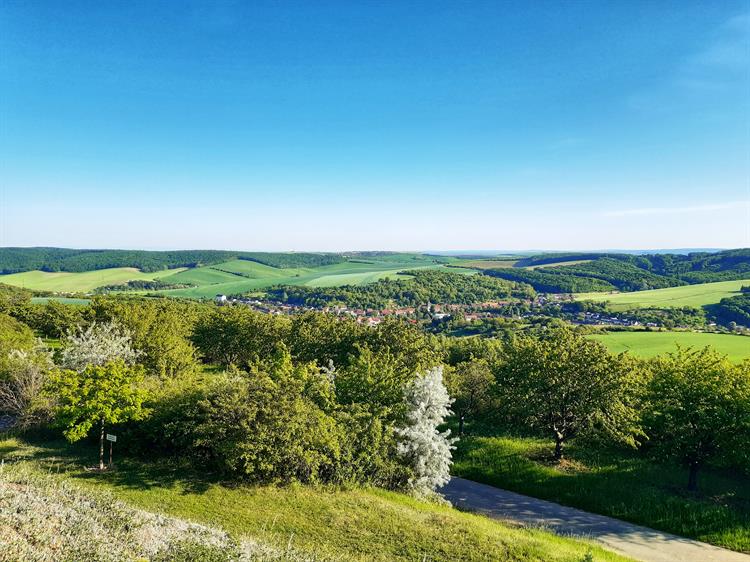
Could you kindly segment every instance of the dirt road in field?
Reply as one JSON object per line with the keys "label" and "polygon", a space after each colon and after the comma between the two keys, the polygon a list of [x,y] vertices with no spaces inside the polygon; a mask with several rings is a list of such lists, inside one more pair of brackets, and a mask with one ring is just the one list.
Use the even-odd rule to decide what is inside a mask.
{"label": "dirt road in field", "polygon": [[595,540],[607,548],[644,562],[750,562],[750,556],[719,548],[711,545],[618,520],[507,491],[460,478],[453,478],[441,491],[446,498],[458,507],[499,519],[531,526],[543,527],[559,534],[578,536]]}

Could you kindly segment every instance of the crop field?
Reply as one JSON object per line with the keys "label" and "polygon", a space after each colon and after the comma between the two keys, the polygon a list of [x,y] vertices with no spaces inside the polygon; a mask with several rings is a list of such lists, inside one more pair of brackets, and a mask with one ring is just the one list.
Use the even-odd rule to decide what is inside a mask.
{"label": "crop field", "polygon": [[722,298],[736,296],[742,286],[750,285],[750,279],[726,281],[642,291],[619,293],[583,293],[576,295],[576,300],[609,301],[613,310],[623,310],[632,308],[653,307],[679,307],[688,306],[699,307],[705,305],[718,303]]}
{"label": "crop field", "polygon": [[651,357],[676,350],[676,344],[685,347],[702,348],[706,346],[711,346],[719,352],[728,355],[732,361],[741,361],[750,357],[750,337],[738,335],[726,334],[686,332],[653,332],[642,331],[638,332],[614,332],[607,334],[597,334],[589,337],[605,344],[610,351],[617,353],[628,351],[639,357]]}
{"label": "crop field", "polygon": [[153,280],[176,274],[184,269],[167,270],[145,273],[135,268],[111,268],[78,273],[64,272],[51,272],[33,271],[4,275],[0,275],[0,282],[33,290],[63,292],[64,293],[89,292],[101,286],[124,283],[131,280]]}
{"label": "crop field", "polygon": [[517,263],[518,259],[498,260],[500,259],[490,260],[474,259],[476,260],[457,260],[451,263],[452,266],[457,267],[475,269],[486,269],[507,268],[512,267]]}
{"label": "crop field", "polygon": [[[374,258],[370,260],[352,260],[342,263],[314,268],[300,268],[280,269],[241,260],[188,270],[162,279],[166,282],[196,284],[196,287],[161,291],[162,294],[190,298],[210,298],[218,294],[235,294],[249,292],[278,284],[323,287],[347,285],[359,285],[374,282],[380,279],[405,277],[399,273],[406,270],[430,268],[445,268],[444,264],[435,262],[429,258],[413,259],[408,256],[400,261],[391,256],[386,259]],[[467,269],[466,273],[474,273]]]}
{"label": "crop field", "polygon": [[[449,259],[416,254],[385,254],[353,257],[345,262],[313,268],[278,268],[247,260],[237,259],[213,265],[187,269],[183,268],[146,273],[133,268],[117,268],[75,273],[65,272],[51,273],[36,271],[0,276],[0,282],[36,290],[52,291],[62,293],[88,293],[101,286],[125,283],[131,280],[150,280],[159,279],[165,283],[191,285],[187,288],[163,290],[160,294],[191,298],[210,298],[218,294],[235,294],[248,292],[279,284],[319,287],[367,284],[381,279],[404,277],[400,273],[406,270],[428,268],[444,268]],[[474,269],[451,269],[457,273],[474,274]]]}
{"label": "crop field", "polygon": [[594,261],[590,259],[584,259],[580,260],[574,260],[562,261],[530,266],[526,267],[526,269],[552,268],[553,267],[570,266],[577,265],[592,262],[590,261]]}

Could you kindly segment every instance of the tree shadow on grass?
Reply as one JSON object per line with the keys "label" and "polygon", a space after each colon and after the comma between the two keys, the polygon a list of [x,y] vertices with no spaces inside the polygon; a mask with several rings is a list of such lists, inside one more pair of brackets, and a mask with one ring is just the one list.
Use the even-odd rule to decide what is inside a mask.
{"label": "tree shadow on grass", "polygon": [[184,460],[167,459],[145,460],[116,451],[113,468],[103,471],[90,469],[98,465],[99,444],[86,441],[71,444],[63,439],[30,433],[15,436],[22,445],[3,445],[0,449],[0,458],[8,462],[32,461],[42,470],[46,472],[64,474],[72,478],[96,482],[104,482],[113,487],[138,490],[147,490],[157,488],[180,488],[184,494],[203,493],[213,485],[232,485],[222,481],[216,474],[209,471],[201,471],[199,466]]}

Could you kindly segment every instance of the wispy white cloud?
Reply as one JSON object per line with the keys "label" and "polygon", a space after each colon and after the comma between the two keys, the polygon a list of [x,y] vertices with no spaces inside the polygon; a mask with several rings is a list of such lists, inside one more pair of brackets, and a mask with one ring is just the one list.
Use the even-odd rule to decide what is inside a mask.
{"label": "wispy white cloud", "polygon": [[729,94],[746,89],[748,84],[748,66],[750,62],[749,38],[750,32],[750,11],[731,18],[715,29],[712,37],[700,49],[685,57],[679,65],[661,81],[653,84],[651,88],[633,93],[628,99],[629,106],[637,111],[658,112],[673,111],[687,103],[709,102],[714,106],[718,94]]}
{"label": "wispy white cloud", "polygon": [[648,215],[666,215],[677,214],[704,213],[725,210],[741,208],[745,207],[750,209],[750,200],[745,201],[738,201],[722,203],[680,207],[652,207],[632,209],[627,209],[603,212],[603,216],[608,217],[637,216]]}

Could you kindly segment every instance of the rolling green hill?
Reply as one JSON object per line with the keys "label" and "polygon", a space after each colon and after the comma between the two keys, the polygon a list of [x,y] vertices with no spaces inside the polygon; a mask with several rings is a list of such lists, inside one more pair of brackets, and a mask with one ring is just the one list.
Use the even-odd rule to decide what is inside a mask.
{"label": "rolling green hill", "polygon": [[[448,260],[419,254],[366,253],[349,255],[345,260],[314,267],[310,266],[291,267],[292,257],[296,260],[302,254],[267,254],[263,259],[270,262],[282,260],[286,266],[282,268],[248,259],[234,259],[197,267],[162,270],[147,273],[131,267],[113,268],[79,272],[59,271],[55,272],[35,271],[0,275],[0,282],[39,291],[47,291],[63,293],[88,293],[100,287],[125,283],[131,280],[151,280],[158,279],[166,283],[193,286],[185,288],[162,290],[161,294],[191,298],[210,298],[218,294],[236,294],[250,292],[277,284],[317,286],[360,285],[387,278],[396,278],[400,272],[408,269],[443,268]],[[302,263],[313,259],[302,257]]]}
{"label": "rolling green hill", "polygon": [[166,270],[151,272],[143,272],[131,267],[121,267],[117,268],[105,269],[81,272],[56,272],[30,271],[0,276],[0,282],[7,284],[39,291],[48,291],[68,293],[89,292],[101,286],[122,283],[132,280],[151,280],[165,278],[183,270]]}
{"label": "rolling green hill", "polygon": [[698,307],[717,303],[723,298],[740,294],[740,288],[744,285],[750,285],[750,278],[741,280],[726,281],[642,291],[618,293],[582,293],[576,295],[576,300],[608,301],[613,310],[625,310],[630,308],[649,307],[678,307],[689,306]]}
{"label": "rolling green hill", "polygon": [[659,332],[634,331],[630,332],[614,332],[607,334],[597,334],[590,337],[606,345],[610,351],[617,353],[628,351],[639,357],[653,357],[661,354],[675,351],[676,345],[687,347],[702,348],[706,346],[711,346],[719,352],[728,355],[731,361],[741,361],[750,357],[750,337],[738,335],[726,334],[686,332]]}

